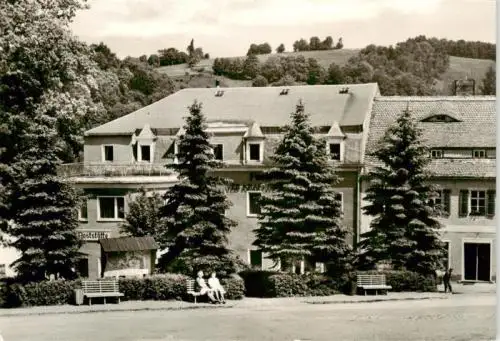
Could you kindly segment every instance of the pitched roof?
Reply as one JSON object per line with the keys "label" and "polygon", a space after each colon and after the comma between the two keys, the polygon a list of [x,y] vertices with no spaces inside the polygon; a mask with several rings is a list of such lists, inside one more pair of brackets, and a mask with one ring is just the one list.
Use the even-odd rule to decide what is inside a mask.
{"label": "pitched roof", "polygon": [[153,237],[147,236],[143,237],[124,237],[114,238],[100,239],[99,241],[102,247],[105,252],[113,252],[136,251],[155,250],[159,248]]}
{"label": "pitched roof", "polygon": [[280,95],[282,87],[256,87],[224,88],[223,96],[214,96],[219,89],[213,88],[192,88],[181,90],[150,105],[100,126],[87,131],[85,135],[129,134],[149,123],[152,129],[177,128],[185,124],[184,117],[188,115],[188,107],[196,100],[202,103],[202,111],[208,120],[249,120],[257,122],[261,127],[280,127],[289,121],[290,115],[301,98],[313,126],[329,126],[336,120],[341,126],[362,125],[369,112],[373,98],[379,94],[377,83],[349,85],[349,94],[338,94],[345,85],[290,86],[288,95]]}
{"label": "pitched roof", "polygon": [[[414,119],[419,121],[418,126],[423,130],[423,139],[426,145],[430,147],[457,148],[496,147],[496,97],[489,96],[460,97],[456,96],[442,97],[379,97],[374,100],[366,150],[366,161],[374,166],[380,162],[368,154],[376,149],[380,140],[390,125],[396,120],[408,106]],[[496,159],[445,159],[432,160],[429,168],[436,176],[476,177],[495,177]],[[434,115],[445,115],[453,118],[459,122],[420,122]]]}
{"label": "pitched roof", "polygon": [[432,115],[449,115],[461,122],[422,122],[418,124],[423,130],[423,138],[429,147],[496,147],[496,104],[494,96],[459,97],[454,96],[446,97],[396,97],[377,97],[373,104],[368,141],[368,148],[379,141],[391,123],[395,121],[408,106],[414,119],[419,121]]}

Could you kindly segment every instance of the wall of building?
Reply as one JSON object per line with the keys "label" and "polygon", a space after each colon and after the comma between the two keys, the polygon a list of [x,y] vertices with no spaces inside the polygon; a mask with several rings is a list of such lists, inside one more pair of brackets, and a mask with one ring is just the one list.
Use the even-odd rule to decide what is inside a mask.
{"label": "wall of building", "polygon": [[[132,163],[136,162],[136,154],[134,157],[134,150],[132,142],[132,135],[128,136],[89,136],[85,137],[84,153],[84,162],[89,164],[102,163],[103,145],[113,145],[113,151],[114,163]],[[243,133],[236,133],[222,133],[212,134],[211,139],[211,143],[216,144],[223,144],[223,160],[232,164],[240,164],[244,158],[244,146]],[[153,162],[160,163],[169,163],[173,161],[175,136],[169,136],[159,135],[154,143]],[[346,137],[344,140],[344,162],[351,164],[360,162],[363,137],[364,133],[345,133]],[[281,134],[266,134],[264,141],[264,160],[268,160],[270,156],[282,138]],[[321,134],[316,136],[323,139],[325,134]]]}
{"label": "wall of building", "polygon": [[[225,213],[228,217],[238,222],[238,226],[234,228],[229,237],[229,243],[232,250],[244,261],[249,262],[249,250],[258,249],[252,245],[255,239],[254,229],[258,228],[258,219],[247,215],[248,199],[248,191],[261,191],[258,181],[250,181],[249,172],[221,172],[221,175],[232,178],[234,183],[242,185],[240,188],[232,190],[228,192],[228,198],[234,205]],[[356,182],[356,173],[352,172],[345,172],[340,175],[344,178],[336,187],[336,191],[343,193],[343,205],[344,215],[343,222],[351,232],[347,240],[352,244],[356,222],[356,211],[357,203],[355,190]],[[264,260],[263,267],[270,267],[273,263],[269,260]]]}
{"label": "wall of building", "polygon": [[[497,220],[496,215],[492,217],[459,217],[459,192],[464,189],[489,190],[495,189],[495,180],[473,180],[455,179],[445,180],[434,180],[434,184],[439,185],[441,189],[446,189],[450,190],[450,213],[448,217],[444,218],[439,218],[444,227],[441,231],[443,240],[450,242],[450,265],[454,270],[455,275],[457,279],[462,279],[463,271],[463,243],[465,239],[472,242],[475,238],[480,241],[491,241],[492,255],[491,259],[492,269],[492,278],[496,278],[496,261],[495,257],[496,239],[495,229]],[[370,223],[374,218],[361,213],[361,225],[360,229],[361,233],[368,231]],[[368,202],[364,200],[367,183],[363,181],[362,186],[362,198],[361,207],[365,206]]]}

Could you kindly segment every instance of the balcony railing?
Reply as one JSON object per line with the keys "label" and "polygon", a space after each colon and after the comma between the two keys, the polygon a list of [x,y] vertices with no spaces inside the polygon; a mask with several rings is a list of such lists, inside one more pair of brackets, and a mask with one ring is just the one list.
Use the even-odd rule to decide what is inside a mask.
{"label": "balcony railing", "polygon": [[165,168],[165,164],[161,163],[125,163],[127,164],[113,163],[88,164],[82,163],[73,163],[69,164],[65,164],[61,165],[58,172],[61,177],[87,177],[110,176],[166,176],[174,174],[172,170]]}

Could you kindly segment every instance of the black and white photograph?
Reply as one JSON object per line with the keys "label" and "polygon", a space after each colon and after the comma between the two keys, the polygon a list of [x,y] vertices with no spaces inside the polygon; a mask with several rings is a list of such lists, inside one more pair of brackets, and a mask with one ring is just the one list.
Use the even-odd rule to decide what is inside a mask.
{"label": "black and white photograph", "polygon": [[497,274],[496,164],[497,149],[496,48],[498,1],[487,0],[0,0],[0,341],[490,341],[497,340]]}

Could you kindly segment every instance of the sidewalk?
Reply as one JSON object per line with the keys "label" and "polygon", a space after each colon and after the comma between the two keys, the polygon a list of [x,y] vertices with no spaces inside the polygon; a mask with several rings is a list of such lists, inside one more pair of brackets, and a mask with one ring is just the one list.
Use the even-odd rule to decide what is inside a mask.
{"label": "sidewalk", "polygon": [[0,317],[58,314],[99,313],[121,311],[187,310],[194,309],[218,309],[241,308],[256,308],[268,306],[278,306],[282,307],[293,306],[304,304],[338,304],[371,302],[390,301],[436,299],[446,299],[452,296],[441,293],[424,293],[409,292],[405,293],[389,293],[388,295],[368,296],[355,296],[339,295],[320,297],[301,297],[279,298],[245,298],[241,300],[233,301],[229,301],[224,305],[215,305],[204,303],[195,303],[180,301],[124,301],[119,304],[95,304],[91,306],[85,305],[80,306],[68,305],[33,307],[6,309],[0,309]]}

